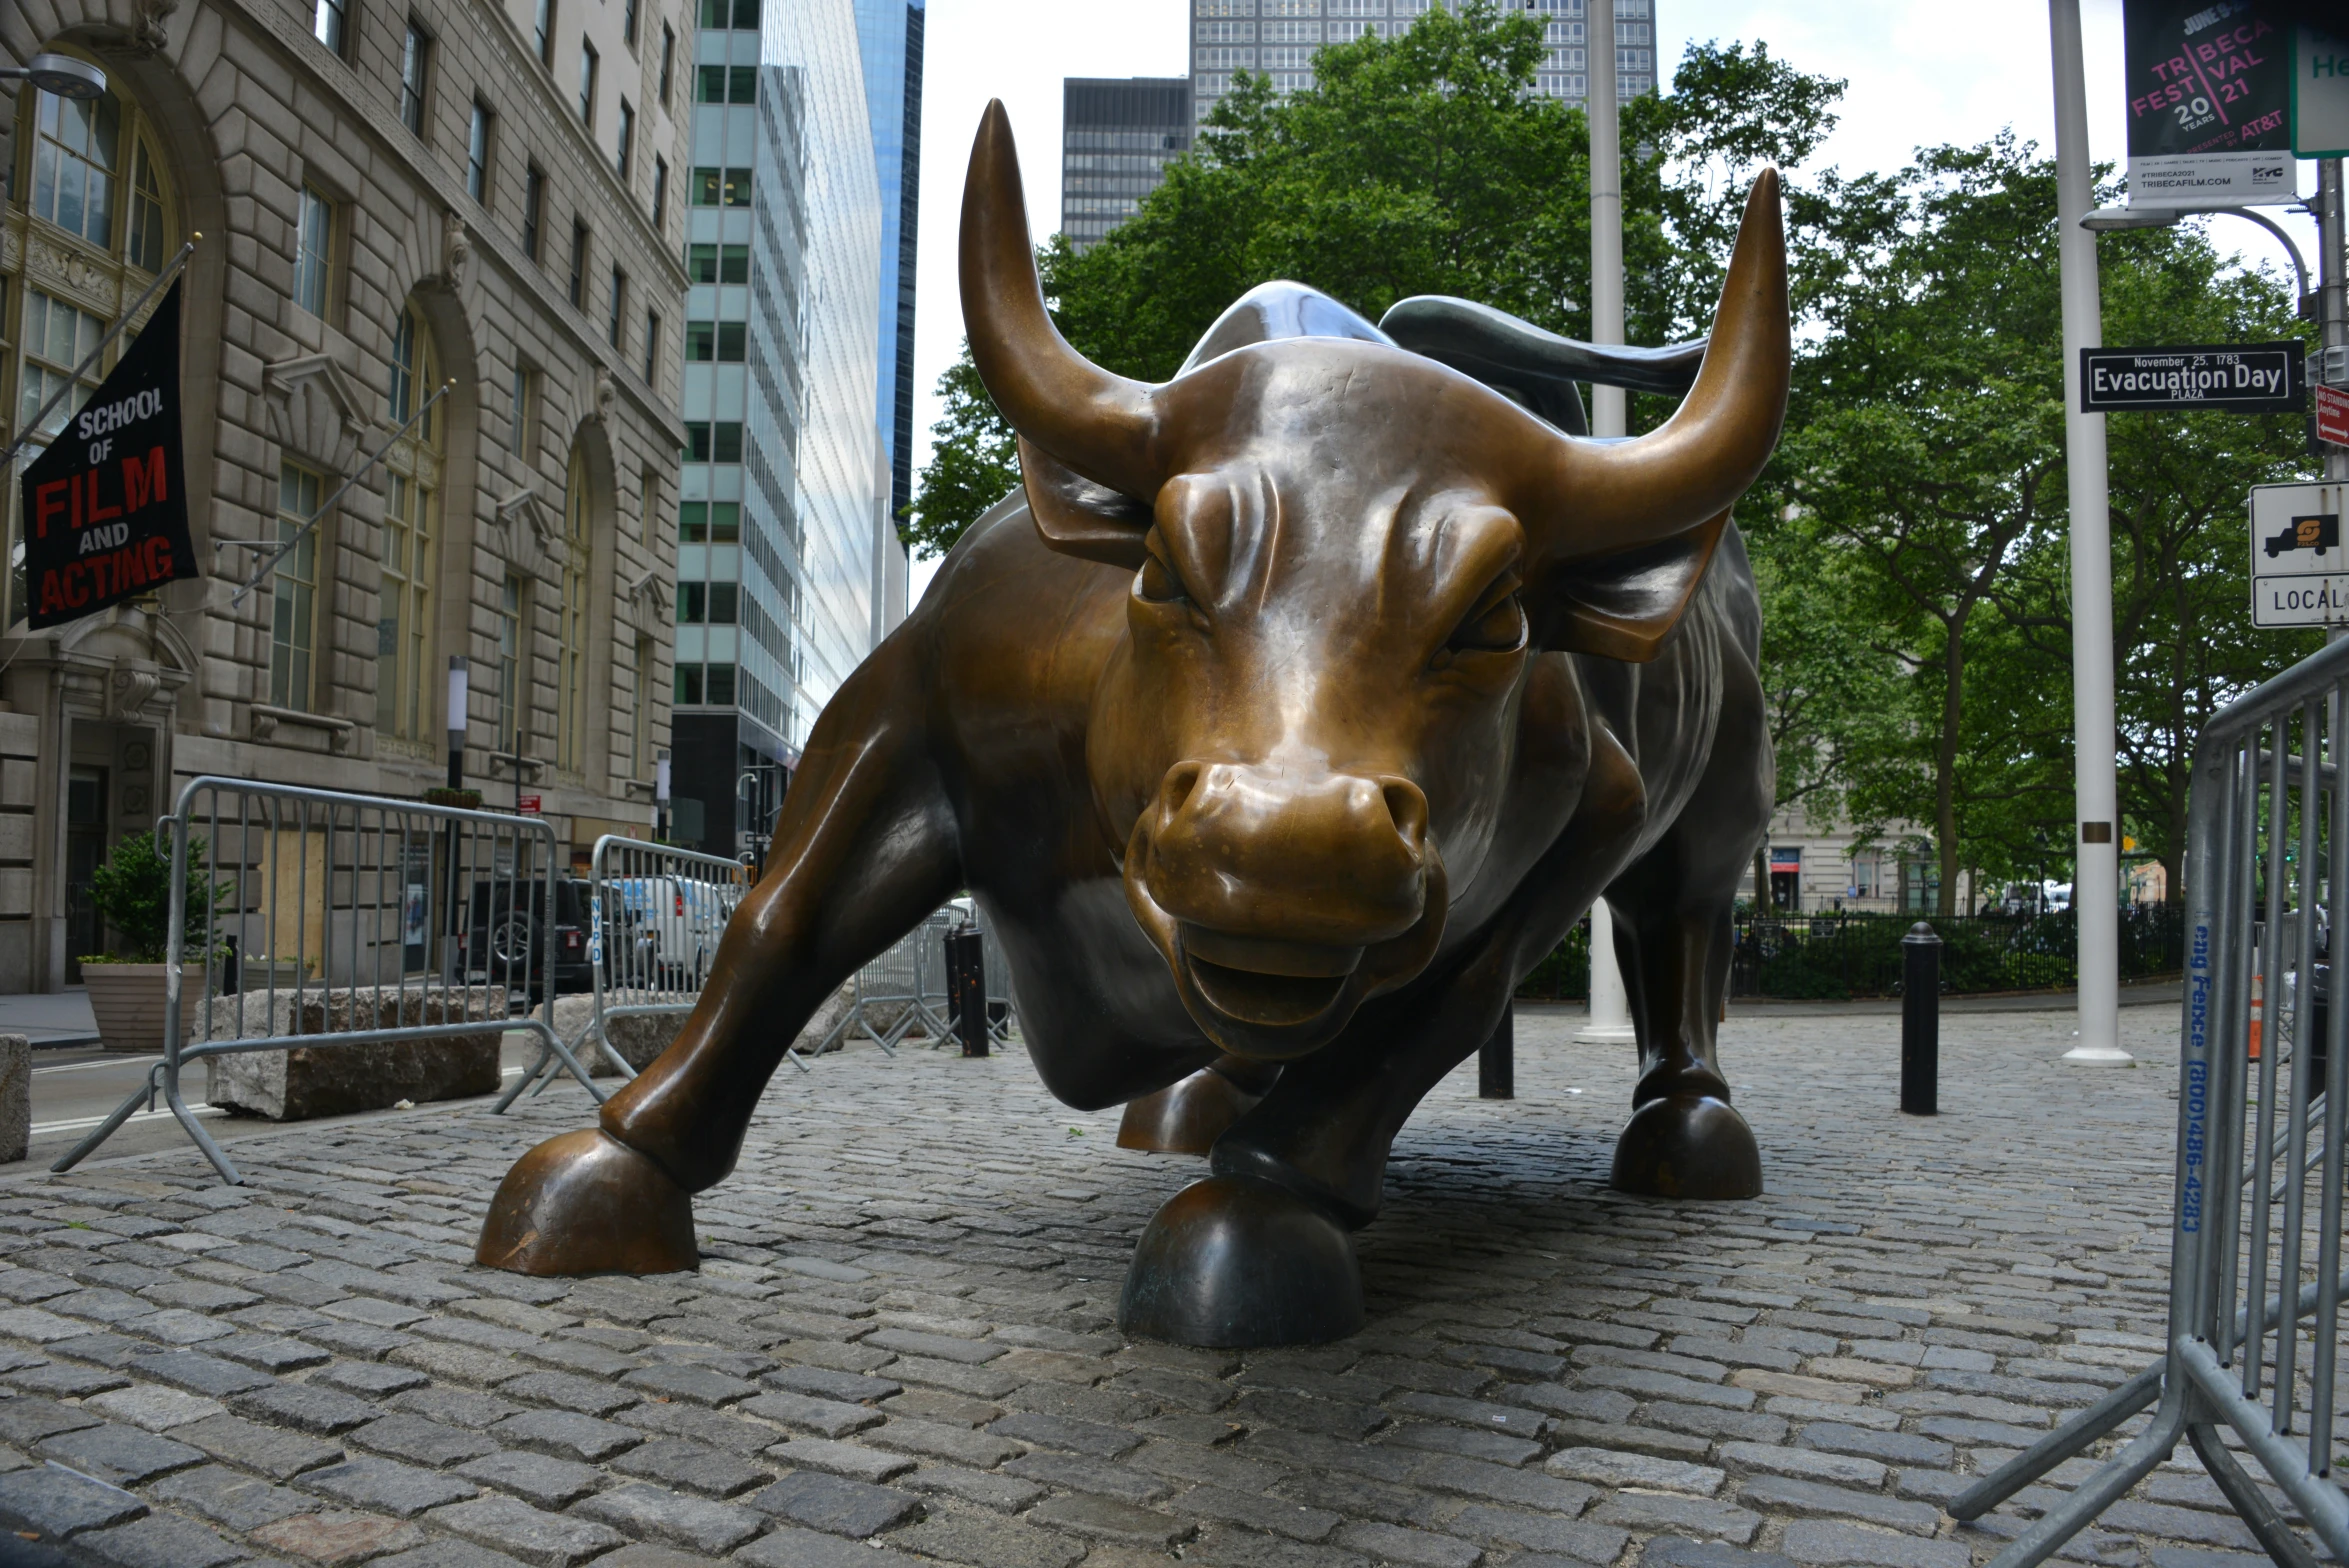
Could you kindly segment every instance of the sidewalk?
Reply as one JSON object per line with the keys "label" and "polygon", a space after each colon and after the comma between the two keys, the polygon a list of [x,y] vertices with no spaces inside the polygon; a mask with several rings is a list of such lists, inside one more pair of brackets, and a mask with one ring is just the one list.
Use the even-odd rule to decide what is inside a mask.
{"label": "sidewalk", "polygon": [[34,1050],[95,1045],[99,1039],[86,988],[74,987],[58,993],[24,993],[0,995],[0,1033],[20,1033],[28,1036]]}

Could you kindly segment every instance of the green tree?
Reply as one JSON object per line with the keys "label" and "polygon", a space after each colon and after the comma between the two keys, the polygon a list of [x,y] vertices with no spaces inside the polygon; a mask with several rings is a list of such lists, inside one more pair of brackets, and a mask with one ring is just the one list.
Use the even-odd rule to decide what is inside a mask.
{"label": "green tree", "polygon": [[[1204,123],[1195,153],[1173,165],[1137,215],[1080,256],[1057,237],[1040,249],[1040,272],[1058,324],[1075,347],[1108,368],[1146,380],[1170,378],[1213,320],[1251,286],[1284,277],[1317,287],[1374,319],[1400,298],[1432,292],[1477,299],[1569,336],[1588,336],[1588,128],[1580,110],[1532,91],[1544,37],[1539,17],[1476,0],[1456,14],[1433,9],[1399,37],[1328,46],[1317,55],[1314,87],[1277,100],[1264,76],[1246,75]],[[1748,178],[1764,160],[1792,166],[1810,153],[1834,123],[1828,109],[1842,84],[1796,73],[1758,47],[1692,47],[1668,98],[1635,100],[1625,111],[1626,292],[1632,338],[1649,342],[1705,331]],[[1016,478],[988,467],[1011,440],[968,367],[967,353],[940,383],[948,402],[907,535],[926,554],[944,551],[1003,492],[976,481]],[[1797,190],[1796,217],[1839,211]],[[1634,418],[1661,419],[1670,403],[1644,399]]]}

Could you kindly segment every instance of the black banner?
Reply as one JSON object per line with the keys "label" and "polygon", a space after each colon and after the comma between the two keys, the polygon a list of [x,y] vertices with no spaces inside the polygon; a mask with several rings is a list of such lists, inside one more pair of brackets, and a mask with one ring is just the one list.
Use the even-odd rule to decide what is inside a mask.
{"label": "black banner", "polygon": [[181,441],[180,330],[181,283],[175,282],[107,377],[44,452],[28,466],[21,481],[29,623],[36,630],[70,622],[173,580],[198,576],[187,511]]}
{"label": "black banner", "polygon": [[2300,412],[2306,408],[2306,348],[2296,341],[2274,343],[2206,346],[2081,349],[2081,412],[2222,410],[2243,413]]}
{"label": "black banner", "polygon": [[2270,7],[2247,0],[2124,0],[2124,42],[2129,109],[2127,150],[2132,160],[2150,156],[2257,151],[2290,154],[2286,114],[2289,92],[2288,39],[2269,17]]}

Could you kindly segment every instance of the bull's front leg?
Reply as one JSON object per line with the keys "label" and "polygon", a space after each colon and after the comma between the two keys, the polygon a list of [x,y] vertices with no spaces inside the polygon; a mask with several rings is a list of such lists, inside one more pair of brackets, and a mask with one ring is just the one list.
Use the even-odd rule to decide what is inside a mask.
{"label": "bull's front leg", "polygon": [[601,1109],[599,1126],[562,1135],[535,1147],[510,1169],[491,1206],[476,1253],[481,1264],[530,1274],[654,1273],[693,1268],[697,1260],[689,1198],[730,1173],[767,1080],[810,1017],[845,979],[940,904],[962,880],[952,818],[922,731],[924,683],[904,640],[880,648],[846,683],[818,721],[778,822],[771,871],[731,919],[698,1004],[669,1048]]}

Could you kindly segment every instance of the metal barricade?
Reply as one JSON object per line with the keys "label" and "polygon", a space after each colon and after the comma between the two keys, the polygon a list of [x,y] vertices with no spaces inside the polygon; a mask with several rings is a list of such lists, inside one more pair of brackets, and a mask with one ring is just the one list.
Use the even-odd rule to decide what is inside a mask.
{"label": "metal barricade", "polygon": [[932,914],[857,973],[853,1004],[817,1048],[820,1056],[856,1037],[870,1039],[889,1055],[918,1026],[932,1045],[943,1044],[950,1034],[942,1013],[946,995],[943,938],[954,922],[951,913],[943,909]]}
{"label": "metal barricade", "polygon": [[1009,1042],[1017,1027],[1020,1012],[1013,992],[1010,968],[994,931],[981,920],[978,924],[983,938],[982,948],[990,1034],[997,1044]]}
{"label": "metal barricade", "polygon": [[[2334,644],[2223,709],[2202,730],[2192,780],[2184,886],[2187,908],[2167,1356],[1952,1501],[1954,1517],[1976,1518],[2159,1400],[2148,1426],[2001,1552],[1990,1568],[2028,1568],[2042,1561],[2166,1459],[2183,1437],[2271,1557],[2286,1568],[2313,1568],[2314,1556],[2220,1439],[2230,1429],[2338,1562],[2349,1563],[2349,1502],[2331,1469],[2342,1292],[2343,1138],[2349,1011],[2330,998],[2329,906],[2349,892],[2349,795],[2338,769],[2349,734],[2349,643]],[[2266,1029],[2252,1020],[2264,1000]]]}
{"label": "metal barricade", "polygon": [[[599,1100],[603,1097],[551,1024],[553,993],[585,963],[585,922],[564,922],[578,891],[557,878],[555,830],[542,819],[206,775],[188,782],[155,832],[171,859],[163,1053],[143,1085],[51,1169],[67,1171],[106,1141],[140,1105],[158,1095],[225,1181],[242,1177],[185,1103],[183,1076],[192,1063],[234,1054],[531,1032]],[[238,975],[258,971],[264,983],[223,996],[232,951]],[[192,1019],[182,1009],[189,983],[203,987]],[[577,948],[557,948],[558,925]]]}
{"label": "metal barricade", "polygon": [[[586,1026],[571,1042],[571,1050],[584,1058],[599,1050],[624,1078],[633,1078],[635,1070],[612,1037],[610,1025],[629,1018],[674,1017],[690,1013],[698,1001],[726,926],[751,887],[750,869],[736,860],[607,834],[596,841],[591,860],[587,954],[592,984],[592,1013]],[[527,1088],[545,1089],[562,1065],[553,1050],[543,1044],[537,1061],[496,1103],[500,1112]],[[808,1065],[794,1049],[785,1053],[804,1073]]]}

